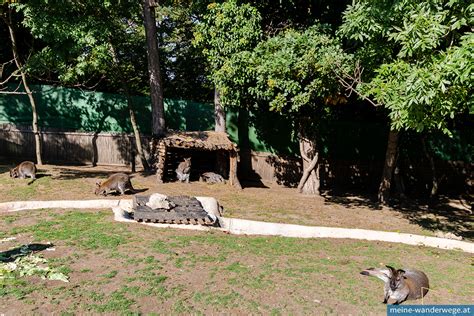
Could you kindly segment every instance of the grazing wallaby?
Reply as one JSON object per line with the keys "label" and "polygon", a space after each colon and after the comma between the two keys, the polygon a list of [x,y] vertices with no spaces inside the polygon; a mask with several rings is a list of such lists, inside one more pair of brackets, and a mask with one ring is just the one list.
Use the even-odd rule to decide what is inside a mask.
{"label": "grazing wallaby", "polygon": [[123,173],[115,173],[108,177],[108,179],[103,182],[97,182],[96,187],[94,192],[97,196],[100,194],[104,196],[108,194],[113,190],[117,191],[122,195],[128,190],[135,194],[135,190],[131,184],[130,179],[128,175]]}
{"label": "grazing wallaby", "polygon": [[189,183],[189,179],[191,168],[191,157],[187,158],[185,158],[184,161],[180,162],[176,170],[175,171],[177,175],[178,180],[182,182],[186,181],[186,183]]}
{"label": "grazing wallaby", "polygon": [[10,170],[10,177],[15,178],[19,177],[23,179],[27,177],[27,176],[32,178],[33,180],[36,179],[36,171],[37,171],[36,167],[34,163],[30,161],[24,161],[14,168]]}
{"label": "grazing wallaby", "polygon": [[388,268],[372,268],[366,269],[359,273],[363,275],[374,276],[384,281],[385,282],[384,293],[384,299],[383,303],[387,304],[388,300],[391,298],[396,300],[394,304],[397,305],[407,300],[413,300],[421,298],[425,296],[429,289],[429,281],[427,275],[421,271],[412,269],[399,269],[397,270],[390,266],[385,266]]}
{"label": "grazing wallaby", "polygon": [[212,172],[206,172],[201,175],[199,180],[210,184],[221,183],[225,183],[225,181],[223,177],[219,174]]}

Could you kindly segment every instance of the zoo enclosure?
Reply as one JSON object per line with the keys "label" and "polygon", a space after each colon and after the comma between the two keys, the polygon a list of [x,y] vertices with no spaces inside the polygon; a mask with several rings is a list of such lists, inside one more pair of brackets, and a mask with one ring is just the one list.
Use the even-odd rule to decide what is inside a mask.
{"label": "zoo enclosure", "polygon": [[[135,151],[125,96],[121,95],[42,85],[33,86],[38,105],[39,119],[43,144],[43,158],[45,162],[118,165],[139,165]],[[271,180],[286,185],[296,185],[301,173],[300,160],[291,122],[274,113],[250,112],[227,108],[227,129],[230,139],[239,145],[239,178]],[[377,120],[358,120],[351,117],[344,120],[327,123],[320,140],[322,157],[321,170],[322,185],[326,187],[347,185],[359,188],[375,188],[380,178],[386,143],[387,125]],[[31,109],[26,95],[3,95],[0,99],[0,156],[9,157],[15,161],[23,159],[34,159],[34,141],[31,129]],[[166,124],[173,130],[201,131],[214,129],[213,105],[182,100],[165,99]],[[149,143],[151,109],[149,97],[134,96],[132,99],[144,145]],[[473,135],[463,135],[471,143],[459,139],[457,147],[466,148],[464,157],[445,156],[444,161],[462,160],[471,166]],[[430,181],[430,168],[419,159],[415,163],[425,181]],[[451,168],[443,163],[440,171],[452,176]],[[411,145],[414,153],[420,155],[419,146],[415,142]]]}

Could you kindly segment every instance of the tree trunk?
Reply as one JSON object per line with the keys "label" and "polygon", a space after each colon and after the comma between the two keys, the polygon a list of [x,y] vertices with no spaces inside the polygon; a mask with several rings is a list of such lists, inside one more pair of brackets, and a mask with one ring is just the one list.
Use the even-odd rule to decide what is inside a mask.
{"label": "tree trunk", "polygon": [[302,157],[303,163],[303,174],[298,186],[299,193],[315,195],[319,195],[320,182],[319,173],[319,168],[318,164],[319,156],[318,152],[316,150],[314,142],[304,138],[300,137],[300,152]]}
{"label": "tree trunk", "polygon": [[[123,76],[120,76],[121,85],[126,95],[127,101],[127,105],[129,112],[130,119],[136,144],[136,148],[142,163],[142,165],[145,171],[149,171],[150,169],[148,163],[144,154],[141,140],[140,133],[136,119],[135,113],[133,109],[133,104],[129,88],[126,81],[124,80]],[[110,42],[110,51],[117,71],[120,71],[119,62],[115,49],[114,45]],[[135,172],[135,158],[133,154],[131,158],[132,168],[133,172]]]}
{"label": "tree trunk", "polygon": [[41,146],[41,139],[38,124],[38,120],[37,109],[33,94],[28,84],[26,79],[26,75],[23,69],[23,66],[19,58],[17,47],[15,34],[11,23],[10,16],[5,18],[4,19],[6,24],[8,28],[12,45],[12,50],[16,66],[20,72],[22,80],[23,85],[27,94],[31,105],[32,111],[32,127],[34,135],[35,143],[35,149],[36,161],[38,165],[42,165]]}
{"label": "tree trunk", "polygon": [[150,79],[150,92],[152,107],[152,134],[156,136],[160,136],[164,135],[166,129],[163,96],[162,83],[160,69],[158,46],[157,29],[156,24],[155,13],[152,0],[143,0],[143,12],[147,46],[147,53],[148,67]]}
{"label": "tree trunk", "polygon": [[379,203],[386,204],[389,198],[394,169],[395,169],[397,153],[398,151],[398,143],[399,133],[398,131],[390,130],[388,137],[388,141],[384,166],[381,182],[379,187],[378,196]]}
{"label": "tree trunk", "polygon": [[430,193],[430,197],[432,198],[436,196],[438,192],[439,184],[438,178],[437,178],[435,162],[433,157],[427,147],[426,142],[426,134],[421,137],[422,146],[424,153],[428,160],[430,167],[432,175],[432,188]]}
{"label": "tree trunk", "polygon": [[214,93],[214,106],[215,126],[215,131],[218,132],[226,132],[226,120],[224,108],[222,106],[220,98],[220,94],[216,87]]}
{"label": "tree trunk", "polygon": [[133,111],[133,106],[131,97],[129,92],[127,88],[126,94],[127,92],[127,103],[130,117],[131,123],[133,130],[136,146],[142,165],[145,171],[149,171],[150,169],[146,158],[143,149],[139,130],[134,110]]}

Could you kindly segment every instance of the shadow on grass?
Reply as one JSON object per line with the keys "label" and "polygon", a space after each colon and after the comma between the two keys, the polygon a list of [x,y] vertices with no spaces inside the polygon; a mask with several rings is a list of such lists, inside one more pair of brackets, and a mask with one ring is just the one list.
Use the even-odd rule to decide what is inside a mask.
{"label": "shadow on grass", "polygon": [[42,173],[37,174],[39,173],[36,174],[36,179],[39,179],[45,177],[52,177],[52,174]]}
{"label": "shadow on grass", "polygon": [[[134,192],[130,191],[125,191],[124,195],[132,195],[140,193],[147,191],[148,191],[148,188],[145,188],[141,189],[135,189],[135,191]],[[114,191],[109,193],[106,195],[113,196],[121,196],[120,192]]]}
{"label": "shadow on grass", "polygon": [[0,262],[12,262],[16,260],[17,258],[26,256],[32,253],[42,251],[46,249],[50,248],[54,246],[53,244],[48,244],[32,243],[34,244],[23,245],[19,247],[9,250],[1,252],[0,253]]}
{"label": "shadow on grass", "polygon": [[[474,240],[474,219],[471,212],[463,203],[456,203],[460,200],[456,197],[441,196],[431,200],[417,200],[413,199],[393,200],[389,206],[391,211],[401,213],[402,216],[410,221],[410,223],[420,226],[427,230],[435,232],[439,231],[443,233],[451,233],[469,240]],[[349,209],[362,208],[367,208],[374,211],[382,210],[384,206],[377,202],[377,197],[373,195],[356,192],[343,192],[327,191],[322,194],[326,202],[339,204]],[[387,221],[391,220],[387,218]]]}
{"label": "shadow on grass", "polygon": [[[111,175],[118,172],[113,170],[108,171],[104,170],[88,170],[84,168],[80,170],[66,169],[60,169],[58,174],[52,177],[56,180],[73,180],[83,178],[99,178],[103,179],[107,178]],[[133,175],[128,175],[132,178],[133,178]],[[122,173],[128,173],[120,171]]]}

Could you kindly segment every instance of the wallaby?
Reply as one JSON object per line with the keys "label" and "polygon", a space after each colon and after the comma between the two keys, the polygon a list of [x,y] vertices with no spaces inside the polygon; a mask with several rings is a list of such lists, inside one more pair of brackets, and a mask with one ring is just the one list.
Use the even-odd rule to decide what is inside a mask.
{"label": "wallaby", "polygon": [[396,300],[394,304],[397,305],[407,300],[413,300],[421,298],[425,296],[429,289],[429,280],[425,273],[421,271],[413,269],[399,269],[397,270],[390,266],[385,266],[388,268],[368,268],[359,273],[363,275],[374,276],[384,281],[385,282],[384,291],[384,299],[383,303],[386,304],[390,298]]}
{"label": "wallaby", "polygon": [[130,179],[128,175],[123,173],[115,173],[108,177],[108,179],[103,182],[97,182],[96,187],[94,192],[97,196],[100,194],[105,196],[113,190],[117,191],[122,195],[128,190],[134,193],[136,192],[131,183]]}
{"label": "wallaby", "polygon": [[219,174],[212,172],[206,172],[201,175],[199,180],[203,182],[205,182],[209,184],[221,183],[225,183],[225,181],[223,177]]}
{"label": "wallaby", "polygon": [[185,158],[184,161],[180,162],[176,170],[175,171],[177,175],[178,180],[182,182],[186,181],[186,183],[189,183],[189,179],[191,168],[191,157],[187,158]]}
{"label": "wallaby", "polygon": [[36,167],[34,163],[30,161],[24,161],[14,168],[10,170],[10,177],[15,178],[19,177],[23,179],[27,177],[27,176],[32,178],[30,179],[36,179],[36,171],[37,171]]}

